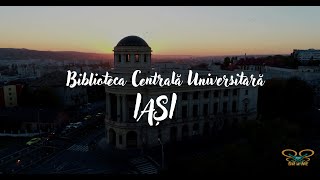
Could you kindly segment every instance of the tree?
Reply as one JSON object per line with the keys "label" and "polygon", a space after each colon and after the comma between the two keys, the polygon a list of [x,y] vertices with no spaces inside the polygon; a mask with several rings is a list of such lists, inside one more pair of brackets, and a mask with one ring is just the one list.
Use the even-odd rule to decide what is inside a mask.
{"label": "tree", "polygon": [[62,104],[61,103],[58,96],[54,93],[52,88],[48,87],[42,87],[36,91],[34,95],[35,95],[35,102],[37,102],[37,104],[40,104],[44,106],[45,107],[58,107]]}
{"label": "tree", "polygon": [[230,66],[228,65],[232,62],[231,61],[230,57],[225,57],[224,62],[225,63],[223,63],[225,67]]}
{"label": "tree", "polygon": [[25,86],[22,91],[21,94],[20,98],[19,103],[20,106],[29,107],[36,107],[40,105],[40,104],[44,107],[60,107],[61,105],[61,103],[58,96],[54,93],[53,89],[49,87],[40,87],[39,89],[33,90],[31,89],[27,86]]}
{"label": "tree", "polygon": [[292,78],[287,80],[281,79],[273,79],[266,81],[266,83],[263,87],[259,88],[258,103],[258,110],[261,114],[269,116],[276,116],[289,114],[293,112],[303,112],[308,110],[312,107],[313,99],[313,91],[311,87],[304,81],[300,80],[296,78]]}

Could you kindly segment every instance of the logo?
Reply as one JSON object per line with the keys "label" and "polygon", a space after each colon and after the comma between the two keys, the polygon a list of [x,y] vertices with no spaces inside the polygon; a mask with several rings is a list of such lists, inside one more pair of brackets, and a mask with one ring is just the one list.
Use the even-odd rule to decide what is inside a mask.
{"label": "logo", "polygon": [[282,151],[282,155],[286,157],[287,157],[286,160],[288,162],[288,166],[308,166],[309,160],[310,162],[310,157],[314,155],[314,151],[310,149],[306,149],[302,150],[298,153],[294,150],[290,149],[286,149]]}

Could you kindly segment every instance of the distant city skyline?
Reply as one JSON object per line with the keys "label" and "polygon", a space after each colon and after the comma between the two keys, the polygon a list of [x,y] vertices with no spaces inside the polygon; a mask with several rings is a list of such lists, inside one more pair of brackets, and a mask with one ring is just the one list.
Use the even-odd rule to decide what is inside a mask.
{"label": "distant city skyline", "polygon": [[0,48],[20,48],[55,51],[74,51],[112,54],[113,47],[124,37],[130,35],[137,35],[144,39],[153,50],[153,54],[162,55],[179,55],[212,56],[251,54],[289,54],[295,49],[307,49],[311,48],[320,49],[320,7],[202,7],[139,7],[134,7],[0,7]]}

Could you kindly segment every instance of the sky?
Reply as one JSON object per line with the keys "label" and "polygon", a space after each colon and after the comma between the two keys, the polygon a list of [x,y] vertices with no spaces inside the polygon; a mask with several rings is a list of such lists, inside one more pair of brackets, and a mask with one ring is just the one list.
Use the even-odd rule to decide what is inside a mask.
{"label": "sky", "polygon": [[50,7],[40,6],[30,7],[0,7],[0,48],[23,48],[40,50],[93,52],[102,53],[111,53],[115,45],[124,37],[130,35],[137,35],[144,39],[153,50],[153,54],[172,55],[192,55],[199,56],[222,55],[263,54],[289,54],[294,49],[306,49],[311,48],[320,49],[320,7],[270,7],[202,7],[178,6],[170,7],[166,6],[158,7],[139,6],[131,7],[71,7]]}

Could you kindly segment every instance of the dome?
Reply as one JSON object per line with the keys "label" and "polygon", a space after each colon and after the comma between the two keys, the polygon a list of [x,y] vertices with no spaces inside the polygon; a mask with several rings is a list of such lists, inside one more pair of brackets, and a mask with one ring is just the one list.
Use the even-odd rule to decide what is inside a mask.
{"label": "dome", "polygon": [[149,47],[147,43],[141,38],[137,36],[128,36],[124,38],[119,41],[116,47],[123,46],[136,46]]}

